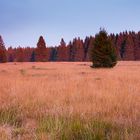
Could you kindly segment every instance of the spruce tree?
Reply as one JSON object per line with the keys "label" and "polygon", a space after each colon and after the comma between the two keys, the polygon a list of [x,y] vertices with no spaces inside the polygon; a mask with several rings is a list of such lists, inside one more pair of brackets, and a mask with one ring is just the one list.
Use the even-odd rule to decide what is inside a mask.
{"label": "spruce tree", "polygon": [[35,52],[34,50],[31,54],[30,62],[35,62]]}
{"label": "spruce tree", "polygon": [[117,54],[114,46],[113,46],[111,41],[108,36],[106,31],[103,29],[102,28],[98,34],[96,34],[95,39],[93,45],[92,49],[91,47],[90,56],[91,60],[93,63],[92,67],[114,67],[117,63]]}
{"label": "spruce tree", "polygon": [[6,50],[2,37],[0,35],[0,63],[4,63],[7,62]]}
{"label": "spruce tree", "polygon": [[43,37],[44,36],[40,36],[39,40],[37,44],[37,47],[35,51],[35,57],[36,61],[40,62],[44,62],[48,61],[48,57],[46,45],[45,41]]}

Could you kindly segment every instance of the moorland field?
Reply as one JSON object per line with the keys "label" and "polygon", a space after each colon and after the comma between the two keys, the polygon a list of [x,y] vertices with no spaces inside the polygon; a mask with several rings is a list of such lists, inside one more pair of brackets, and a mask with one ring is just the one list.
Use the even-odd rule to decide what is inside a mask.
{"label": "moorland field", "polygon": [[12,63],[0,64],[0,140],[139,140],[140,138],[140,62],[138,61],[133,62],[131,61],[127,62],[121,61],[114,68],[108,69],[94,69],[90,67],[91,63],[89,62],[68,62],[24,63]]}

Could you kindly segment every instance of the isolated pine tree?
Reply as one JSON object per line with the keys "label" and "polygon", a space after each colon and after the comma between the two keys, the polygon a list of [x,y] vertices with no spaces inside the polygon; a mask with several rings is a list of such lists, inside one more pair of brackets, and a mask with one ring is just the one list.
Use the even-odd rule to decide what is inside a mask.
{"label": "isolated pine tree", "polygon": [[4,63],[7,62],[6,50],[2,37],[0,35],[0,63]]}
{"label": "isolated pine tree", "polygon": [[106,31],[103,29],[102,28],[98,34],[96,34],[93,46],[91,49],[90,54],[91,60],[93,63],[92,67],[114,67],[117,63],[117,56],[116,51],[114,46],[112,46],[112,43],[108,36]]}

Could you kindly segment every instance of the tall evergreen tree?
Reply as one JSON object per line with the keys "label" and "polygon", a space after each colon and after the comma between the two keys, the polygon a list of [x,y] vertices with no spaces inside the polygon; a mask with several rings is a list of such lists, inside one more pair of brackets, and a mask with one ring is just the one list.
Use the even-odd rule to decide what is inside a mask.
{"label": "tall evergreen tree", "polygon": [[126,40],[125,38],[120,47],[120,53],[122,60],[124,57],[124,55],[126,47]]}
{"label": "tall evergreen tree", "polygon": [[35,62],[35,51],[33,50],[31,54],[30,62]]}
{"label": "tall evergreen tree", "polygon": [[66,47],[66,44],[63,38],[62,37],[60,44],[61,47]]}
{"label": "tall evergreen tree", "polygon": [[6,50],[2,37],[0,35],[0,63],[4,63],[7,62]]}
{"label": "tall evergreen tree", "polygon": [[23,48],[19,46],[16,50],[16,61],[19,62],[24,62],[24,52]]}
{"label": "tall evergreen tree", "polygon": [[83,61],[84,59],[84,45],[83,40],[79,39],[81,38],[79,36],[78,39],[77,38],[74,45],[75,51],[75,61]]}
{"label": "tall evergreen tree", "polygon": [[112,67],[116,65],[117,61],[117,56],[116,51],[114,46],[112,46],[112,43],[108,36],[106,31],[103,29],[102,28],[98,34],[96,34],[94,42],[93,47],[92,47],[90,52],[91,60],[93,63],[93,67]]}
{"label": "tall evergreen tree", "polygon": [[49,62],[50,61],[57,61],[57,48],[55,47],[51,47],[53,48],[49,48],[51,49],[50,54]]}
{"label": "tall evergreen tree", "polygon": [[68,61],[68,53],[67,46],[63,38],[62,38],[60,42],[60,44],[57,51],[57,61]]}
{"label": "tall evergreen tree", "polygon": [[47,51],[46,46],[45,40],[44,40],[43,36],[40,36],[39,40],[37,44],[37,47],[35,53],[35,57],[36,61],[40,62],[44,62],[48,61]]}

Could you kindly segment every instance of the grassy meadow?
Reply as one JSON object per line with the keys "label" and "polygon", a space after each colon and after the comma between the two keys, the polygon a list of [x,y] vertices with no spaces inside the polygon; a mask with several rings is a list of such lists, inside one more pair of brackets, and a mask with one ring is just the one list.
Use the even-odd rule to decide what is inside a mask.
{"label": "grassy meadow", "polygon": [[91,63],[87,62],[64,62],[32,63],[12,63],[0,64],[0,140],[140,140],[140,61],[129,62],[118,62],[116,67],[109,69],[94,69],[90,68]]}

